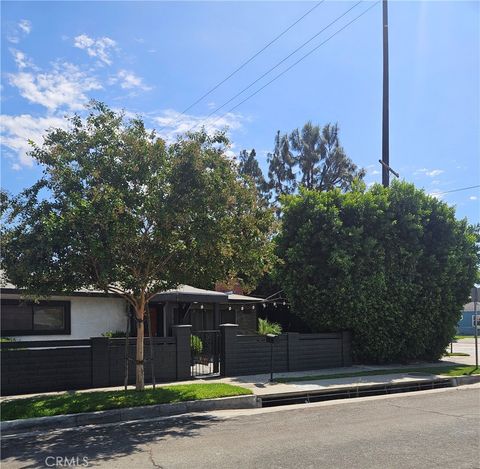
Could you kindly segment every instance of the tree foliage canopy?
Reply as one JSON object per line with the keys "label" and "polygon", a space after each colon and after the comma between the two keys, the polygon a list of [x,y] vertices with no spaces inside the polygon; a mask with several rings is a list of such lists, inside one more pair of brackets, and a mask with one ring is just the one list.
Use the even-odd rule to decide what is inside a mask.
{"label": "tree foliage canopy", "polygon": [[215,281],[238,277],[247,288],[255,285],[257,278],[267,269],[271,259],[270,236],[273,215],[260,201],[254,185],[239,175],[235,163],[224,155],[229,142],[221,132],[210,137],[205,132],[191,133],[170,145],[147,129],[140,117],[125,122],[124,116],[111,110],[101,103],[93,102],[88,118],[72,117],[69,130],[55,129],[48,132],[41,147],[35,146],[30,154],[43,166],[43,175],[37,183],[10,201],[3,236],[3,261],[8,279],[28,293],[39,296],[59,292],[72,292],[80,288],[94,288],[121,295],[132,305],[140,321],[143,317],[149,298],[158,292],[182,283],[211,288]]}
{"label": "tree foliage canopy", "polygon": [[396,182],[388,190],[377,184],[367,191],[359,186],[346,194],[337,189],[326,192],[302,190],[300,194],[283,197],[283,226],[277,241],[278,256],[282,260],[277,272],[278,279],[290,300],[293,312],[297,314],[315,331],[350,329],[353,333],[353,349],[355,358],[360,361],[386,363],[439,358],[454,334],[462,310],[476,277],[479,260],[478,245],[479,229],[455,218],[454,209],[408,184]]}
{"label": "tree foliage canopy", "polygon": [[188,135],[170,146],[147,129],[139,118],[125,123],[122,115],[112,111],[102,104],[94,103],[92,111],[85,122],[77,116],[71,119],[71,128],[67,130],[55,129],[48,133],[43,147],[35,147],[31,153],[44,168],[43,178],[12,201],[9,228],[5,231],[4,260],[10,279],[19,286],[39,294],[47,294],[53,291],[72,291],[81,287],[95,287],[103,290],[124,292],[131,300],[139,293],[151,294],[181,283],[191,283],[204,287],[211,287],[215,281],[238,275],[247,285],[253,284],[269,263],[268,237],[272,218],[271,213],[259,205],[255,189],[240,177],[233,163],[224,154],[228,141],[221,132],[212,137],[202,132]]}

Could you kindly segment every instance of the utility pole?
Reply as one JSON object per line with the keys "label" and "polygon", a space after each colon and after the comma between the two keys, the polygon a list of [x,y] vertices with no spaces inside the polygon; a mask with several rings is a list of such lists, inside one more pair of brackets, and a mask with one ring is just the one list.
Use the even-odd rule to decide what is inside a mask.
{"label": "utility pole", "polygon": [[388,5],[387,0],[382,0],[383,14],[383,101],[382,124],[382,183],[384,187],[389,187],[389,105],[389,76],[388,53]]}

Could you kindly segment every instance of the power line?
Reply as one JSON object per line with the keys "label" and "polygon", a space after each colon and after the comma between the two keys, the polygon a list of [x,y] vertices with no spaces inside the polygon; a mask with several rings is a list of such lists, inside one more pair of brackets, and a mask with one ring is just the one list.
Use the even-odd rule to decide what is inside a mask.
{"label": "power line", "polygon": [[431,193],[430,195],[442,195],[444,194],[456,192],[468,190],[478,188],[480,188],[480,185],[475,185],[473,186],[465,187],[457,189],[455,189],[447,191]]}
{"label": "power line", "polygon": [[[373,4],[356,17],[334,33],[291,65],[253,93],[246,97],[246,98],[213,121],[212,125],[216,123],[219,120],[223,118],[264,89],[279,78],[317,50],[326,43],[349,26],[356,21],[379,3],[381,2],[378,0]],[[196,128],[198,124],[193,127],[190,131]]]}
{"label": "power line", "polygon": [[[247,65],[284,35],[302,20],[312,12],[323,3],[326,1],[322,0],[316,4],[305,13],[293,23],[284,30],[257,52],[244,62],[226,77],[218,83],[212,88],[200,97],[181,112],[180,116],[184,115],[188,111],[232,77]],[[158,130],[164,130],[165,126]]]}
{"label": "power line", "polygon": [[211,112],[206,116],[206,120],[214,114],[215,114],[224,107],[246,91],[271,72],[277,68],[283,63],[300,50],[304,47],[311,42],[331,26],[338,21],[352,10],[362,2],[362,0],[360,0],[350,8],[341,15],[331,22],[302,44],[298,47],[276,64],[252,82],[220,106]]}

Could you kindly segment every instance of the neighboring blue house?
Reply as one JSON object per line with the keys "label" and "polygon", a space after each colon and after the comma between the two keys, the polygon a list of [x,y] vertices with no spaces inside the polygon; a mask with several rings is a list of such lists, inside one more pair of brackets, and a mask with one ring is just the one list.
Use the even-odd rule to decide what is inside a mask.
{"label": "neighboring blue house", "polygon": [[[457,326],[457,333],[460,335],[475,335],[474,324],[474,304],[475,303],[471,302],[464,305],[464,310],[462,311],[462,315],[460,320]],[[477,315],[480,319],[480,303],[477,301]],[[480,333],[480,329],[478,332]],[[480,320],[479,324],[480,327]]]}

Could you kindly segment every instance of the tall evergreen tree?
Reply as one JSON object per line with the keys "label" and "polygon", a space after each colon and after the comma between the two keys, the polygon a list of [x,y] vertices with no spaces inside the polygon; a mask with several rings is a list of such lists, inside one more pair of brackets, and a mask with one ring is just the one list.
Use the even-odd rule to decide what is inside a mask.
{"label": "tall evergreen tree", "polygon": [[307,188],[311,189],[315,188],[318,177],[318,166],[321,156],[321,148],[322,142],[320,126],[315,126],[309,121],[304,126],[301,131],[296,128],[290,135],[291,148],[298,153],[294,156],[300,170],[301,178],[301,184]]}
{"label": "tall evergreen tree", "polygon": [[329,123],[322,127],[309,121],[300,129],[296,129],[288,135],[277,131],[275,138],[275,144],[273,153],[268,153],[267,158],[269,163],[267,184],[256,159],[255,150],[248,152],[244,149],[240,154],[239,170],[241,174],[249,176],[254,182],[259,192],[265,199],[270,200],[272,192],[276,203],[281,195],[294,193],[299,185],[309,189],[323,191],[338,188],[344,191],[351,189],[355,179],[363,180],[366,170],[357,167],[347,155],[339,140],[339,125]]}
{"label": "tall evergreen tree", "polygon": [[281,135],[280,131],[276,132],[274,152],[267,155],[269,166],[268,175],[270,188],[274,191],[277,200],[280,195],[293,193],[297,185],[294,171],[295,160],[290,148],[289,139],[287,134]]}
{"label": "tall evergreen tree", "polygon": [[249,153],[247,150],[242,150],[239,155],[239,159],[238,170],[241,175],[252,180],[255,185],[260,196],[266,200],[268,200],[270,196],[269,186],[258,163],[256,156],[256,152],[253,148]]}
{"label": "tall evergreen tree", "polygon": [[339,131],[338,124],[327,124],[323,128],[308,121],[301,130],[297,129],[290,134],[290,140],[292,148],[296,153],[295,158],[301,173],[301,184],[307,188],[323,191],[337,187],[343,190],[349,190],[355,179],[363,179],[366,170],[358,168],[346,154],[339,140]]}

